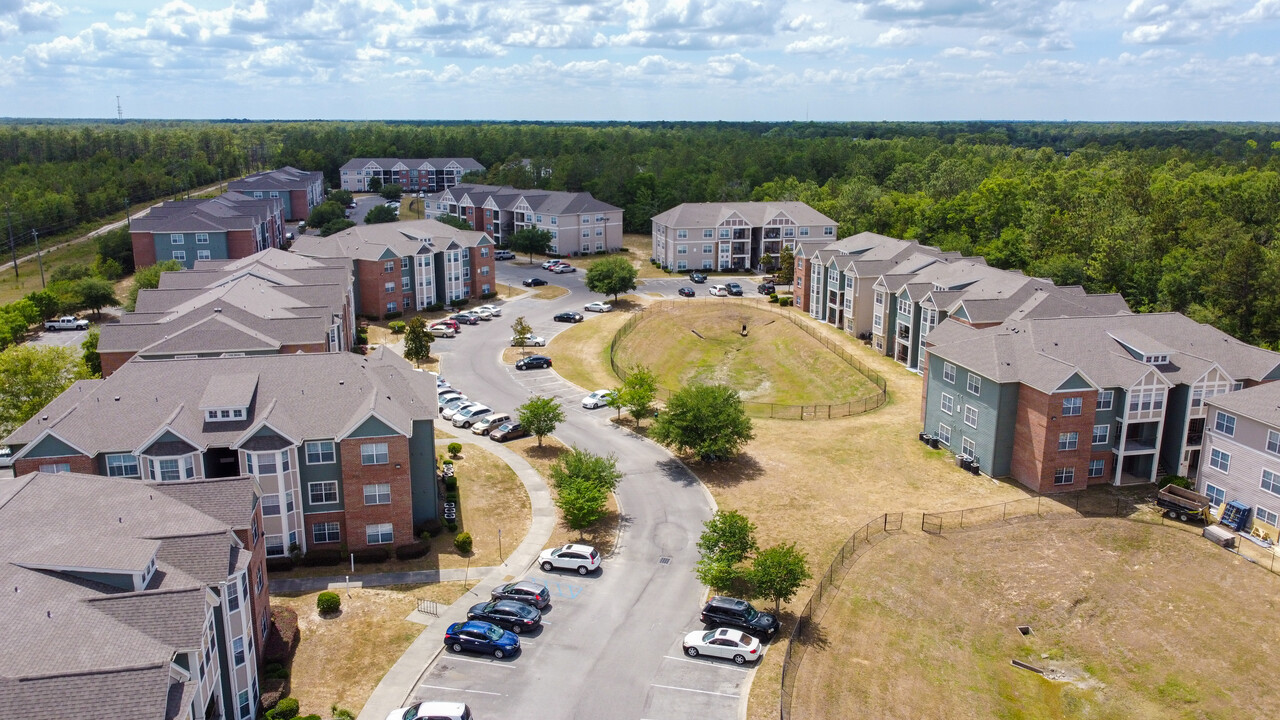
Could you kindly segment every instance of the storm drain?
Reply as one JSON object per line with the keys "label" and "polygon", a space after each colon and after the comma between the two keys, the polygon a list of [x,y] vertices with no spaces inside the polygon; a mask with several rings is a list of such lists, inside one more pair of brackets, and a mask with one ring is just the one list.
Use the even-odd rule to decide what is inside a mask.
{"label": "storm drain", "polygon": [[658,563],[661,565],[669,565],[671,561],[671,557],[664,556],[659,558]]}
{"label": "storm drain", "polygon": [[1018,625],[1017,630],[1024,636],[1028,636],[1032,635],[1032,628],[1027,625]]}

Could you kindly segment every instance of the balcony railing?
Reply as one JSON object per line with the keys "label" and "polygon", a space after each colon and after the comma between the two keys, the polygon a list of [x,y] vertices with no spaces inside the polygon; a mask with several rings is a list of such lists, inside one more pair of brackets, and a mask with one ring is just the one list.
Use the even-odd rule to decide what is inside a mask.
{"label": "balcony railing", "polygon": [[1203,439],[1203,432],[1189,432],[1186,439],[1186,446],[1198,446],[1202,445]]}
{"label": "balcony railing", "polygon": [[1154,451],[1156,448],[1156,440],[1153,438],[1149,439],[1145,438],[1126,438],[1123,447],[1123,451],[1127,453],[1133,452]]}

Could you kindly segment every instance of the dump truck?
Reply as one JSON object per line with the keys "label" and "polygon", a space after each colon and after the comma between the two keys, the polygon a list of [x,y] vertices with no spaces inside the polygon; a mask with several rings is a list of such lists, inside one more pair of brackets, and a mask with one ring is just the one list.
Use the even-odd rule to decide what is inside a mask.
{"label": "dump truck", "polygon": [[1157,497],[1157,505],[1164,510],[1166,516],[1183,521],[1187,521],[1194,517],[1204,522],[1209,519],[1209,510],[1212,500],[1207,496],[1185,488],[1170,484],[1159,490]]}

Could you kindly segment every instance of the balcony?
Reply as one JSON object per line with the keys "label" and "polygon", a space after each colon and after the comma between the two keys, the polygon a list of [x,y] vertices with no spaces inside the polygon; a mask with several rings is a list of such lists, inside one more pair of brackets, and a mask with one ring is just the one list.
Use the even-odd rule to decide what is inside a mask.
{"label": "balcony", "polygon": [[897,327],[897,332],[896,337],[900,340],[906,341],[910,340],[911,334],[911,329],[909,325],[903,324],[899,324]]}
{"label": "balcony", "polygon": [[1150,438],[1132,437],[1130,438],[1125,438],[1123,445],[1122,452],[1127,453],[1154,452],[1156,449],[1156,438]]}
{"label": "balcony", "polygon": [[1200,446],[1203,444],[1203,433],[1188,432],[1185,445],[1189,447]]}

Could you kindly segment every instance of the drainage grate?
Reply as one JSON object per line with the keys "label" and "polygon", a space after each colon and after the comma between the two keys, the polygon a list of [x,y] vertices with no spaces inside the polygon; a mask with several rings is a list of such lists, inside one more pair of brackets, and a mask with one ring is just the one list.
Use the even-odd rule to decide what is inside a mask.
{"label": "drainage grate", "polygon": [[671,557],[664,556],[659,558],[658,563],[661,565],[669,565],[671,561]]}
{"label": "drainage grate", "polygon": [[1017,630],[1024,636],[1029,636],[1033,634],[1032,628],[1027,625],[1018,625]]}

